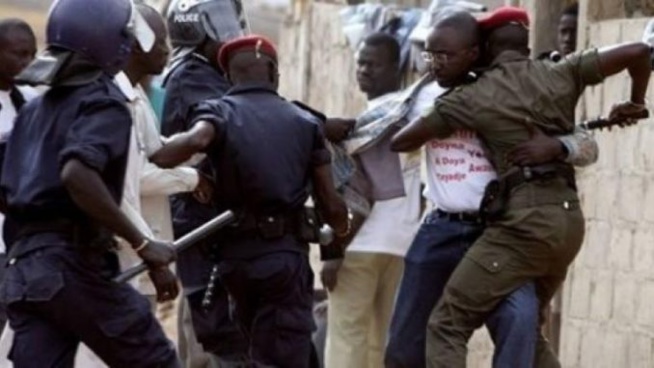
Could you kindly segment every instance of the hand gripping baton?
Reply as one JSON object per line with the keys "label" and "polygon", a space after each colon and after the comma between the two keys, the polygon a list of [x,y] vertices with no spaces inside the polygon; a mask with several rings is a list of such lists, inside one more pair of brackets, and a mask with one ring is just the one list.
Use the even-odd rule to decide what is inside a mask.
{"label": "hand gripping baton", "polygon": [[[174,251],[178,254],[190,247],[197,244],[201,240],[214,233],[220,229],[234,221],[235,217],[233,211],[227,211],[202,225],[174,242],[173,247]],[[114,282],[121,283],[128,281],[147,270],[147,266],[144,262],[121,273],[113,279]]]}

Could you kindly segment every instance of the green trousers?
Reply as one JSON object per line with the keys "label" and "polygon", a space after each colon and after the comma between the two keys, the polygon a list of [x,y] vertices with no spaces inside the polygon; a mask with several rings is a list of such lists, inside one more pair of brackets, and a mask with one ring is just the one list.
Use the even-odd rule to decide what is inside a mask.
{"label": "green trousers", "polygon": [[[556,203],[518,208],[510,207],[502,220],[489,226],[468,252],[451,277],[446,286],[443,297],[433,311],[427,328],[427,357],[428,367],[439,368],[457,368],[466,366],[467,343],[474,331],[481,326],[493,309],[513,291],[527,282],[535,280],[541,307],[547,306],[557,290],[565,279],[568,267],[580,249],[584,235],[584,220],[578,201],[563,201]],[[549,367],[557,366],[558,362],[550,355],[549,359],[537,358],[536,367],[543,361]],[[539,355],[549,349],[545,340],[541,338],[537,351]]]}

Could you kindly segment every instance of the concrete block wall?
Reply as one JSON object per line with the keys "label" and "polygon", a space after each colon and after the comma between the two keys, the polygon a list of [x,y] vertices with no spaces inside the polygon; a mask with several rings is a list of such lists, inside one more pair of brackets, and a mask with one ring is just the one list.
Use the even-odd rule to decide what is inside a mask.
{"label": "concrete block wall", "polygon": [[[600,158],[596,165],[579,172],[578,181],[587,222],[585,244],[570,270],[564,289],[564,298],[560,355],[564,368],[654,368],[654,148],[654,127],[650,118],[636,126],[607,132],[599,132],[595,135],[600,147]],[[583,99],[581,115],[589,118],[607,115],[612,104],[628,99],[630,88],[629,76],[625,73],[607,80],[604,86],[589,89]],[[648,19],[623,19],[590,24],[588,30],[589,46],[602,46],[624,41],[638,41]],[[650,88],[649,96],[654,98],[654,88]]]}

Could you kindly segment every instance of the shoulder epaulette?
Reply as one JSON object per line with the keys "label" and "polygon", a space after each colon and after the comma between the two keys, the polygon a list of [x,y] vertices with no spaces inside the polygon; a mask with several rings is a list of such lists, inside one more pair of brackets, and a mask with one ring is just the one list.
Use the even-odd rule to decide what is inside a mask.
{"label": "shoulder epaulette", "polygon": [[299,108],[309,113],[313,116],[317,118],[322,122],[325,122],[327,119],[326,115],[325,115],[321,112],[312,108],[305,104],[299,101],[294,100],[294,101],[290,102]]}

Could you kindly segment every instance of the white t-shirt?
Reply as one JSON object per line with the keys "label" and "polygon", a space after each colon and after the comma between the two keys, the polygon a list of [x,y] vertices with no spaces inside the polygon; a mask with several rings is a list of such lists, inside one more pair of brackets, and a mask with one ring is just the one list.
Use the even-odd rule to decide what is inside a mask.
{"label": "white t-shirt", "polygon": [[17,112],[12,102],[9,91],[0,90],[0,139],[6,138],[6,135],[12,130]]}
{"label": "white t-shirt", "polygon": [[[17,114],[16,110],[11,100],[9,91],[0,90],[0,140],[4,140],[12,129],[13,127],[15,118]],[[1,235],[5,217],[0,213],[0,253],[6,253],[6,245]]]}
{"label": "white t-shirt", "polygon": [[[453,213],[478,211],[485,187],[492,180],[496,177],[495,171],[485,154],[482,144],[475,132],[471,131],[458,131],[450,137],[442,140],[432,140],[425,145],[427,178],[425,197],[433,203],[435,207],[443,211]],[[415,105],[421,109],[420,114],[433,104],[435,99],[446,91],[434,82],[422,88]]]}
{"label": "white t-shirt", "polygon": [[[420,153],[410,153],[408,154],[400,154],[400,162],[404,180],[405,196],[388,200],[374,202],[371,212],[347,249],[347,251],[356,252],[381,253],[401,256],[405,256],[419,226],[420,222]],[[376,99],[368,102],[368,108],[373,108],[380,99]]]}

